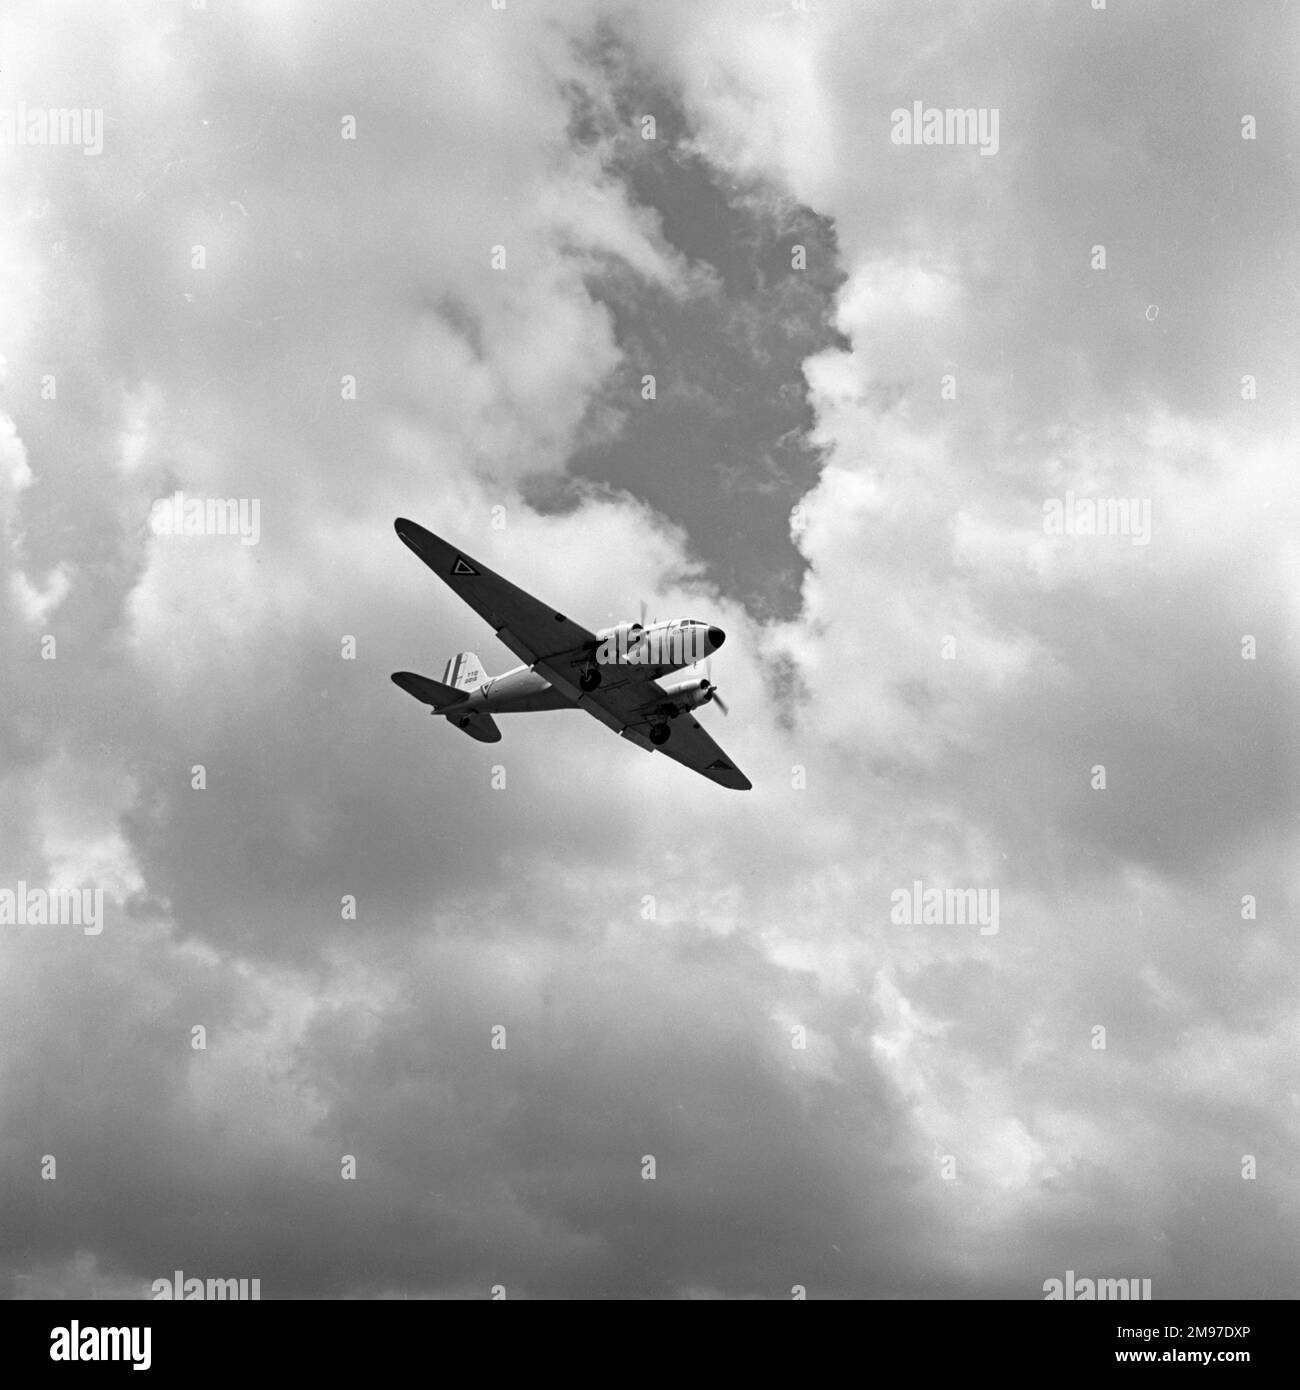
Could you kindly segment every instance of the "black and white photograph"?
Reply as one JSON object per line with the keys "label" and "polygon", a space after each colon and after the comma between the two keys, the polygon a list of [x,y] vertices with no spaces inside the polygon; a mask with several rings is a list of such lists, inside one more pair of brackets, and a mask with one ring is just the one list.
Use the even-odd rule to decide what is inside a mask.
{"label": "black and white photograph", "polygon": [[[1075,1303],[1109,1304],[1103,1362],[1250,1360],[1245,1309],[1300,1296],[1300,340],[1300,4],[1258,0],[5,0],[0,18],[0,1300],[41,1305],[31,1334],[45,1363],[113,1360],[174,1374],[208,1353],[148,1340],[172,1302],[241,1304],[191,1315],[234,1336],[260,1303],[310,1303],[319,1326],[404,1302],[851,1301],[881,1328],[937,1304],[1016,1304],[1067,1353]],[[1161,1303],[1203,1308],[1174,1328]]]}

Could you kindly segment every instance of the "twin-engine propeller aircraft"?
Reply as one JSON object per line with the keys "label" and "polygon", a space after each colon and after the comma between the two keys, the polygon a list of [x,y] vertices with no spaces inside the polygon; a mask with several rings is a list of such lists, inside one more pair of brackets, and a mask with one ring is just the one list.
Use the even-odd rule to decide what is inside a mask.
{"label": "twin-engine propeller aircraft", "polygon": [[648,751],[659,751],[724,787],[745,790],[752,786],[695,719],[692,711],[712,701],[725,708],[708,678],[696,676],[663,686],[656,679],[704,659],[723,644],[726,635],[717,627],[688,619],[651,624],[625,623],[593,633],[508,582],[476,560],[409,520],[398,518],[394,525],[400,539],[493,628],[501,642],[526,664],[490,679],[475,654],[462,651],[448,663],[441,682],[410,672],[393,673],[393,682],[478,741],[495,742],[502,738],[493,714],[582,707],[615,732]]}

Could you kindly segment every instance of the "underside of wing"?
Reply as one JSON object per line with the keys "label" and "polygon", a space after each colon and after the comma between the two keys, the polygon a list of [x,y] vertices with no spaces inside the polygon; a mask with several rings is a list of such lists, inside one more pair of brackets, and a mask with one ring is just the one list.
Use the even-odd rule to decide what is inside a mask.
{"label": "underside of wing", "polygon": [[752,783],[730,760],[718,744],[688,712],[681,715],[673,722],[671,735],[668,741],[658,747],[658,751],[720,785],[732,789],[747,790],[752,788]]}
{"label": "underside of wing", "polygon": [[[642,677],[610,686],[603,685],[590,694],[580,693],[579,705],[609,727],[647,750],[658,751],[723,787],[740,790],[752,789],[752,783],[734,764],[688,709],[670,719],[661,719],[667,696],[655,681]],[[650,736],[656,723],[665,723],[670,732],[666,742],[655,744]]]}
{"label": "underside of wing", "polygon": [[[547,679],[551,679],[567,694],[578,695],[577,676],[598,642],[594,634],[490,570],[485,565],[412,521],[400,517],[394,524],[398,536],[453,591],[492,626],[498,637],[519,659],[541,670]],[[552,666],[560,679],[552,675]]]}

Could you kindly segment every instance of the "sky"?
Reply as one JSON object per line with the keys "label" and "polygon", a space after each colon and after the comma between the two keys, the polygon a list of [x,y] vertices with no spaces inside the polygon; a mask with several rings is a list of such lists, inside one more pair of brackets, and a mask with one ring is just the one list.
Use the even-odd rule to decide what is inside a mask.
{"label": "sky", "polygon": [[[1297,446],[1297,12],[1284,3],[643,1],[17,0],[0,15],[0,1283],[7,1298],[150,1297],[160,1277],[258,1277],[263,1298],[1042,1298],[1049,1279],[1149,1277],[1154,1298],[1294,1298],[1300,1291],[1297,951]],[[394,517],[407,515],[591,628],[650,614],[706,619],[729,634],[711,669],[732,711],[700,716],[755,788],[728,792],[568,711],[501,717],[501,744],[466,739],[388,681],[472,650],[495,675],[516,661],[397,540]],[[154,505],[174,495],[257,503],[257,537],[162,534]],[[100,892],[101,930],[3,919],[20,887]],[[997,145],[894,139],[916,105],[997,115]],[[85,109],[81,143],[18,139],[32,110]]]}

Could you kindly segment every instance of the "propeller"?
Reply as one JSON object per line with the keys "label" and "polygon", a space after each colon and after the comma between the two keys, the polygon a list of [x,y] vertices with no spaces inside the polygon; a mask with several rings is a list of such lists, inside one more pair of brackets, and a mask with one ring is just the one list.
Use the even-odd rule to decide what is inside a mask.
{"label": "propeller", "polygon": [[[708,702],[716,704],[724,716],[729,716],[729,708],[719,694],[717,688],[712,681],[712,655],[705,660],[705,678],[708,684],[707,688]],[[643,597],[640,601],[640,626],[645,629],[647,620],[647,603]],[[692,664],[698,668],[698,661]]]}
{"label": "propeller", "polygon": [[729,715],[729,709],[719,694],[717,688],[713,683],[711,678],[712,668],[712,656],[706,659],[705,677],[708,684],[709,701],[716,704],[724,716]]}

